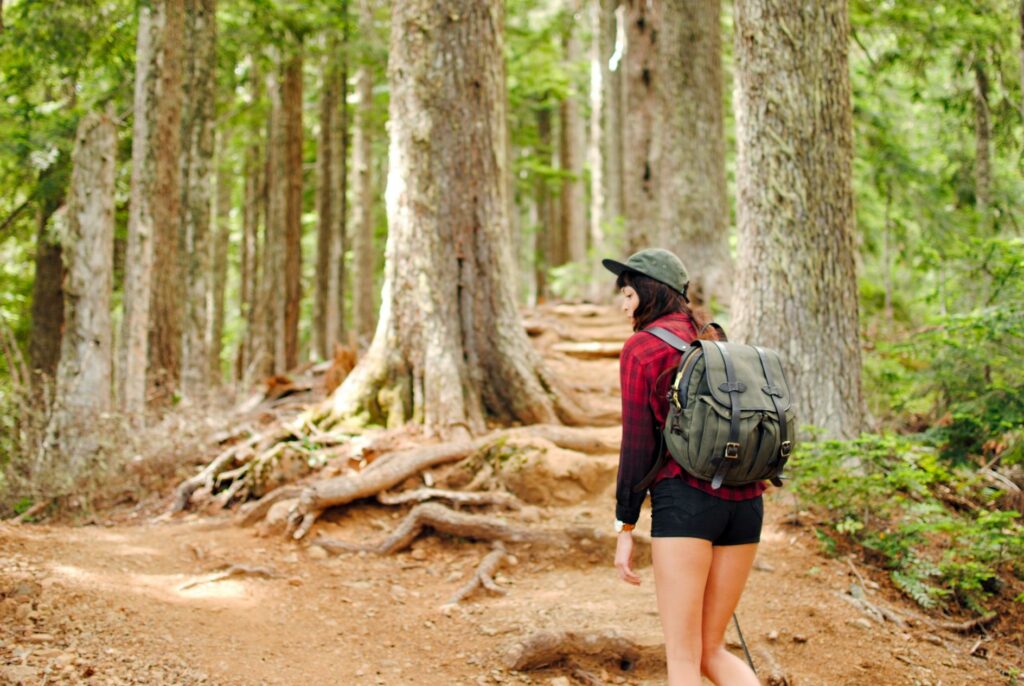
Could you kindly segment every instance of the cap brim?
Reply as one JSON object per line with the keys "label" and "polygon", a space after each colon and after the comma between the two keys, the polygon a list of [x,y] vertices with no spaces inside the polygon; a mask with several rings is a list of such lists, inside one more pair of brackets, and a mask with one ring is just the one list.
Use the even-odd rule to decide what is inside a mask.
{"label": "cap brim", "polygon": [[609,259],[602,259],[602,265],[607,269],[617,276],[626,271],[634,271],[626,265],[617,261]]}

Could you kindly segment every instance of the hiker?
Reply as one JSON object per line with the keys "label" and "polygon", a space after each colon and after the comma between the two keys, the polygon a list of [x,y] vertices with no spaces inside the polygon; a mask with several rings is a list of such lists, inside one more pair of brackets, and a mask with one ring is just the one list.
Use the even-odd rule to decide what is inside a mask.
{"label": "hiker", "polygon": [[686,294],[689,280],[685,266],[675,254],[663,249],[642,249],[623,262],[605,259],[603,265],[616,275],[624,313],[631,319],[634,333],[624,345],[620,359],[623,430],[617,480],[615,528],[618,535],[614,564],[622,581],[639,586],[641,578],[632,570],[633,532],[648,488],[635,488],[660,464],[649,486],[652,499],[652,553],[657,604],[665,638],[669,686],[700,685],[702,673],[719,686],[756,686],[760,683],[749,666],[724,648],[724,636],[754,561],[762,525],[764,482],[713,488],[710,482],[689,475],[674,459],[666,459],[661,434],[668,412],[667,394],[681,355],[674,347],[644,329],[660,326],[689,344],[698,338],[698,322],[689,307]]}

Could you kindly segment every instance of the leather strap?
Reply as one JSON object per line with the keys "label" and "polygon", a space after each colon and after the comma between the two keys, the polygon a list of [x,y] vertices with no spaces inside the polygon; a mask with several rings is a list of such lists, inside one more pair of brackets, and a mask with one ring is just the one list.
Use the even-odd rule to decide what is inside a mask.
{"label": "leather strap", "polygon": [[791,447],[791,443],[788,436],[788,425],[784,411],[780,408],[779,399],[782,395],[782,390],[774,385],[765,351],[762,347],[754,346],[758,354],[763,369],[766,382],[766,387],[762,390],[771,397],[780,424],[780,436],[779,455],[776,462],[777,466],[775,472],[770,479],[771,483],[777,487],[782,487],[782,475],[785,464],[788,460]]}
{"label": "leather strap", "polygon": [[745,386],[737,381],[733,364],[731,358],[724,345],[716,341],[712,341],[723,357],[727,382],[719,388],[729,393],[731,408],[730,425],[729,434],[723,456],[719,459],[717,468],[711,482],[712,488],[716,490],[720,488],[728,471],[738,460],[741,447],[739,443],[740,424],[741,414],[740,394],[745,390]]}
{"label": "leather strap", "polygon": [[665,328],[659,327],[651,327],[642,331],[646,332],[655,336],[678,351],[683,352],[690,346],[685,341],[675,334]]}

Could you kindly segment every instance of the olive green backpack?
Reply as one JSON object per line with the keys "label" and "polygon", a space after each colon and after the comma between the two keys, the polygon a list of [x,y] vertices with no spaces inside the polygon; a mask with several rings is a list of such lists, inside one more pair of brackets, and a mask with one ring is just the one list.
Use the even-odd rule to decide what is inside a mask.
{"label": "olive green backpack", "polygon": [[[710,482],[713,488],[744,485],[767,479],[781,487],[784,468],[791,454],[796,419],[780,358],[774,350],[719,340],[696,340],[690,345],[664,328],[654,327],[645,330],[681,352],[682,356],[668,393],[668,413],[662,437],[669,453],[687,473]],[[646,490],[663,464],[663,458],[659,458],[658,464],[637,487],[637,491]],[[714,323],[723,338],[725,332]]]}

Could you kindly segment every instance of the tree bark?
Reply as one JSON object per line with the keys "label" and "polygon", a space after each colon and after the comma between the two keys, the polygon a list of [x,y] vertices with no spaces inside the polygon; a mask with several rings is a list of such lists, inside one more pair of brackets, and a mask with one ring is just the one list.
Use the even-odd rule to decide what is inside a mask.
{"label": "tree bark", "polygon": [[[536,202],[538,207],[539,227],[535,235],[535,271],[538,299],[543,299],[550,295],[547,279],[548,268],[564,263],[564,246],[559,207],[552,189],[552,182],[543,175],[538,175],[536,190]],[[548,166],[554,166],[554,148],[552,128],[552,112],[547,106],[541,106],[536,112],[538,135],[538,156],[546,162]]]}
{"label": "tree bark", "polygon": [[[605,86],[607,78],[607,34],[604,30],[603,0],[588,0],[587,5],[588,20],[591,32],[589,56],[590,62],[590,106],[589,139],[587,143],[587,156],[590,173],[590,201],[589,242],[596,257],[605,255],[604,227],[606,206],[604,137],[604,120],[606,115]],[[607,292],[607,279],[600,273],[603,269],[599,259],[593,259],[588,296],[593,301],[599,300],[601,294]]]}
{"label": "tree bark", "polygon": [[[356,100],[353,125],[353,192],[354,206],[352,235],[353,239],[352,285],[353,295],[352,313],[353,321],[353,330],[361,348],[367,344],[373,335],[377,317],[374,288],[376,259],[373,237],[372,135],[371,128],[373,100],[373,89],[371,69],[368,55],[361,54],[355,77]],[[370,0],[358,0],[358,22],[362,36],[372,36],[372,8]]]}
{"label": "tree bark", "polygon": [[209,330],[207,337],[209,378],[211,385],[218,386],[224,381],[221,366],[223,348],[223,337],[225,317],[225,299],[228,269],[228,253],[230,245],[230,215],[232,203],[233,179],[232,171],[224,158],[226,154],[226,135],[222,135],[220,140],[218,165],[216,180],[216,202],[215,206],[216,232],[211,251],[212,271],[212,313]]}
{"label": "tree bark", "polygon": [[157,109],[155,102],[158,90],[158,57],[161,45],[159,16],[150,5],[142,4],[139,11],[136,52],[136,68],[134,90],[134,117],[132,141],[132,169],[128,234],[125,258],[124,300],[117,375],[117,393],[120,409],[131,415],[139,415],[145,410],[145,395],[153,253],[153,206],[155,183],[155,156],[154,143]]}
{"label": "tree bark", "polygon": [[626,50],[624,62],[623,125],[623,187],[627,250],[631,253],[644,248],[656,246],[658,238],[658,189],[661,182],[658,173],[659,146],[657,141],[659,112],[657,94],[657,83],[663,76],[656,67],[659,28],[653,5],[646,0],[625,0]]}
{"label": "tree bark", "polygon": [[149,330],[149,369],[152,373],[149,382],[151,398],[158,405],[168,404],[177,391],[180,379],[184,304],[181,292],[184,274],[180,255],[181,207],[180,189],[181,181],[180,159],[183,93],[182,88],[182,47],[184,43],[184,0],[161,0],[154,4],[161,29],[156,94],[150,105],[155,115],[152,131],[153,160],[152,210],[154,255],[159,258],[153,261],[151,300],[152,319]]}
{"label": "tree bark", "polygon": [[690,298],[698,303],[708,301],[714,296],[721,302],[727,302],[733,281],[727,239],[729,212],[726,190],[724,128],[723,123],[720,6],[722,0],[671,0],[662,4],[661,29],[658,45],[663,73],[658,81],[660,120],[662,124],[659,196],[662,244],[685,258],[691,273]]}
{"label": "tree bark", "polygon": [[317,200],[317,237],[316,270],[314,288],[314,312],[312,326],[313,341],[312,346],[317,359],[326,359],[330,357],[330,338],[333,332],[329,325],[329,307],[335,234],[334,201],[336,190],[333,177],[335,168],[336,114],[338,88],[334,41],[333,37],[327,39],[328,46],[322,59],[321,71],[320,124],[317,159],[318,177]]}
{"label": "tree bark", "polygon": [[[565,246],[564,259],[569,262],[582,262],[586,257],[587,238],[586,225],[586,209],[583,183],[585,142],[584,121],[582,117],[576,88],[571,83],[568,95],[560,104],[560,144],[559,149],[561,170],[569,176],[563,177],[561,197],[561,229]],[[575,15],[578,4],[577,0],[568,0],[568,9],[573,15],[563,38],[565,57],[571,71],[582,58],[582,52]]]}
{"label": "tree bark", "polygon": [[458,436],[483,431],[485,416],[528,423],[579,418],[579,410],[555,390],[555,383],[527,339],[517,312],[510,277],[512,270],[507,211],[504,60],[502,50],[503,19],[500,1],[458,0],[442,8],[429,0],[404,0],[393,5],[389,64],[391,144],[387,195],[389,227],[381,319],[370,349],[332,398],[334,416],[341,418],[364,414],[394,425],[411,419],[425,425],[429,433]]}
{"label": "tree bark", "polygon": [[329,330],[333,339],[332,350],[335,343],[347,344],[346,294],[348,290],[346,263],[346,256],[349,246],[347,231],[348,199],[349,114],[347,102],[348,88],[348,68],[350,44],[348,25],[348,0],[342,0],[342,10],[344,26],[340,53],[337,57],[337,89],[338,105],[335,109],[337,122],[333,127],[336,140],[334,161],[336,166],[333,175],[336,186],[337,209],[335,223],[335,236],[332,243],[330,296],[329,301]]}
{"label": "tree bark", "polygon": [[[256,125],[250,132],[252,140],[246,151],[242,239],[240,246],[240,312],[245,322],[245,331],[237,352],[235,378],[245,386],[251,383],[253,375],[265,369],[268,356],[266,333],[266,305],[262,283],[262,261],[266,246],[261,249],[260,243],[261,227],[266,227],[266,162],[264,156],[265,147],[259,142],[264,138],[261,125]],[[253,102],[259,102],[263,99],[262,76],[258,73],[256,60],[250,57],[249,90]]]}
{"label": "tree bark", "polygon": [[263,244],[261,292],[263,319],[262,325],[265,349],[265,363],[260,365],[260,376],[265,377],[285,370],[283,336],[285,325],[284,268],[284,257],[286,206],[285,141],[284,112],[281,83],[278,73],[279,53],[271,49],[273,66],[267,76],[267,94],[270,104],[268,122],[266,164],[266,193],[267,213]]}
{"label": "tree bark", "polygon": [[85,460],[98,448],[91,434],[99,414],[110,410],[112,385],[112,334],[111,305],[113,286],[114,204],[115,182],[116,130],[110,116],[90,113],[81,120],[76,137],[67,213],[66,232],[61,242],[67,271],[64,283],[65,301],[65,322],[61,356],[55,383],[55,409],[48,432],[50,447],[59,451],[68,464],[67,476],[74,479],[86,465]]}
{"label": "tree bark", "polygon": [[602,65],[604,69],[605,133],[603,144],[606,160],[606,194],[607,202],[606,215],[609,222],[620,223],[624,215],[623,178],[623,119],[624,67],[622,63],[625,47],[625,7],[620,4],[620,0],[601,0],[603,33],[607,42]]}
{"label": "tree bark", "polygon": [[50,228],[50,222],[64,198],[41,198],[37,216],[37,233],[31,314],[32,324],[29,346],[29,356],[32,372],[32,384],[37,394],[47,392],[56,373],[60,357],[62,332],[64,325],[64,305],[62,249],[58,238]]}
{"label": "tree bark", "polygon": [[991,195],[992,176],[991,171],[991,127],[988,97],[988,79],[982,59],[978,57],[973,65],[974,81],[975,145],[975,206],[984,224],[988,227],[988,218]]}
{"label": "tree bark", "polygon": [[804,422],[823,428],[829,437],[852,437],[863,426],[852,182],[852,121],[847,49],[849,30],[846,0],[808,4],[795,0],[740,0],[736,5],[735,51],[737,62],[736,114],[739,149],[737,169],[739,245],[737,272],[745,276],[734,284],[732,338],[772,347],[782,352],[788,379]]}
{"label": "tree bark", "polygon": [[283,109],[285,133],[285,155],[286,193],[285,199],[284,290],[285,305],[284,316],[284,369],[292,369],[298,365],[298,335],[302,288],[301,283],[302,196],[303,174],[303,121],[302,117],[303,91],[303,69],[302,46],[300,40],[285,68],[283,87]]}
{"label": "tree bark", "polygon": [[212,191],[214,187],[213,161],[215,144],[216,54],[216,0],[186,0],[184,40],[184,92],[189,95],[184,101],[182,114],[181,175],[181,233],[183,240],[182,265],[187,286],[181,354],[181,391],[184,398],[201,401],[206,394],[210,369],[210,351],[207,338],[211,325],[211,247]]}

